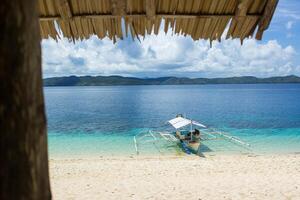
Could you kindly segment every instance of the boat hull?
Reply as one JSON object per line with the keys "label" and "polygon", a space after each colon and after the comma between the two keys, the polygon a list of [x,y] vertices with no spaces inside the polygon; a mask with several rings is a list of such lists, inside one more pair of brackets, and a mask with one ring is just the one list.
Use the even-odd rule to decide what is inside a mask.
{"label": "boat hull", "polygon": [[189,149],[192,153],[199,155],[200,153],[200,142],[196,141],[198,142],[192,142],[181,140],[182,145],[185,145],[182,147],[185,147]]}

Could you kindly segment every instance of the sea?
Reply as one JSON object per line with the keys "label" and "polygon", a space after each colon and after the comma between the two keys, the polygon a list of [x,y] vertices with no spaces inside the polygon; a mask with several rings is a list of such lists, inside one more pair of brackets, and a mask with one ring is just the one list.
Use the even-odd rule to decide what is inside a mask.
{"label": "sea", "polygon": [[[70,87],[44,87],[48,127],[48,146],[50,157],[123,156],[135,155],[136,151],[133,136],[151,130],[170,130],[167,122],[178,114],[182,114],[188,118],[201,122],[207,126],[239,138],[251,146],[246,147],[227,140],[211,140],[203,141],[201,148],[202,154],[275,154],[300,153],[300,84],[220,84],[216,85],[162,85],[140,86],[102,86]],[[140,155],[184,155],[179,144],[159,140],[159,145],[149,142],[140,142],[138,147]]]}

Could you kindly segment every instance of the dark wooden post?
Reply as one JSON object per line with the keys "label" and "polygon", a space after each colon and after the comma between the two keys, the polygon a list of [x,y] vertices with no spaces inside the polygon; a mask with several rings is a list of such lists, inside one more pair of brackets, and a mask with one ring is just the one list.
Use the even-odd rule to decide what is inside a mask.
{"label": "dark wooden post", "polygon": [[0,7],[0,109],[0,141],[1,145],[0,156],[0,200],[13,199],[51,199],[49,179],[47,147],[46,122],[42,84],[41,67],[41,53],[37,6],[37,1],[33,0],[1,0]]}

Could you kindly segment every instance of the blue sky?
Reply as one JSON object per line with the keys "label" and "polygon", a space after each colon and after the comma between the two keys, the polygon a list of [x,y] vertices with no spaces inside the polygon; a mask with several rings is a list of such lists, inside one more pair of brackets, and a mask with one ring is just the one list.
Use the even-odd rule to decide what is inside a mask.
{"label": "blue sky", "polygon": [[212,48],[210,48],[209,42],[202,40],[198,41],[194,41],[189,37],[177,36],[172,34],[171,32],[166,35],[163,31],[158,35],[150,35],[140,42],[127,38],[114,44],[108,39],[100,40],[95,36],[83,41],[78,41],[74,44],[66,39],[62,39],[57,42],[52,39],[42,40],[43,66],[43,73],[44,77],[79,75],[117,75],[143,77],[177,76],[184,77],[218,77],[241,76],[249,75],[258,77],[281,76],[293,74],[300,76],[300,0],[279,0],[279,4],[269,28],[265,33],[262,41],[257,41],[253,39],[247,39],[241,47],[239,40],[224,40],[220,43],[214,42]]}

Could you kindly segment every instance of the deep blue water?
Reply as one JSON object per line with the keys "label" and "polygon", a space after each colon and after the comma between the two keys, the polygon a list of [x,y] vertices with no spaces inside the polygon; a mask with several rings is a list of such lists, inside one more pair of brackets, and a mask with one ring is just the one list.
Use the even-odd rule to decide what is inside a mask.
{"label": "deep blue water", "polygon": [[[300,151],[300,84],[259,84],[254,85],[215,85],[139,86],[76,87],[44,87],[48,120],[49,146],[50,156],[61,155],[91,154],[95,155],[127,153],[125,154],[134,154],[134,148],[131,137],[142,130],[158,127],[179,113],[183,113],[188,117],[201,122],[206,125],[230,132],[233,135],[238,136],[252,145],[252,151],[263,153],[270,152],[275,153]],[[213,152],[236,152],[240,150],[223,142],[207,142],[206,146]]]}

